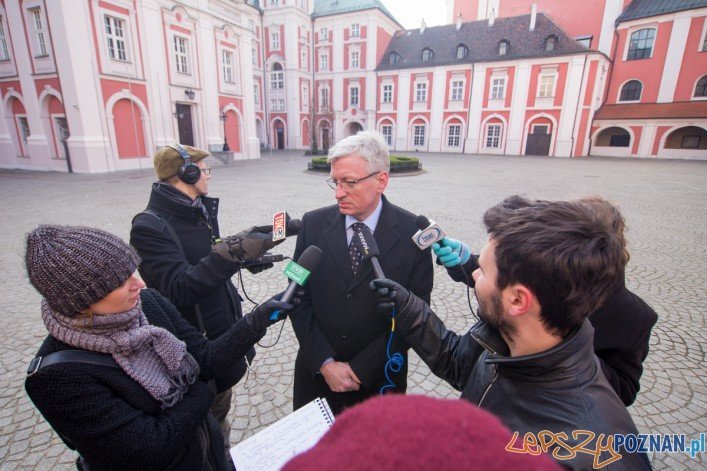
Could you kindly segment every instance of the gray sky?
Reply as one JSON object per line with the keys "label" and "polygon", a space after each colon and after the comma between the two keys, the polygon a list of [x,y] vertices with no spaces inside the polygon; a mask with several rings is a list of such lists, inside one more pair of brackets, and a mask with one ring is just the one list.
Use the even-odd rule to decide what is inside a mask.
{"label": "gray sky", "polygon": [[446,23],[446,0],[382,0],[382,2],[399,22],[407,29],[412,29],[419,28],[423,17],[427,26],[434,26],[441,25]]}

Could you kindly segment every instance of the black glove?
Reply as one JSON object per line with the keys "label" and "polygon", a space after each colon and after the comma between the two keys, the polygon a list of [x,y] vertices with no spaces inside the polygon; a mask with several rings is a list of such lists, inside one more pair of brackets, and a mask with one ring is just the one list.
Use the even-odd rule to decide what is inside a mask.
{"label": "black glove", "polygon": [[[300,288],[289,303],[279,301],[284,293],[280,293],[259,305],[252,311],[243,318],[257,331],[261,332],[267,329],[271,325],[280,320],[286,318],[286,312],[300,304],[304,291]],[[273,320],[269,317],[276,311],[279,311],[277,318]]]}
{"label": "black glove", "polygon": [[275,242],[272,241],[272,226],[253,226],[232,236],[226,237],[213,246],[213,251],[225,259],[237,262],[241,262],[258,259],[263,256],[266,252],[284,241],[284,238]]}
{"label": "black glove", "polygon": [[377,304],[377,308],[380,313],[391,317],[404,308],[410,297],[410,292],[405,288],[393,280],[387,279],[373,279],[369,285],[374,292],[374,297]]}

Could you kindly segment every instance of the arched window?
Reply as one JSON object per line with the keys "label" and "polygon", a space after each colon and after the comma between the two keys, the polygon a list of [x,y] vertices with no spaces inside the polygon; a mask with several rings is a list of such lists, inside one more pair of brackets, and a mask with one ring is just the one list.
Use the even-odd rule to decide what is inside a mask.
{"label": "arched window", "polygon": [[424,48],[422,52],[422,61],[425,62],[430,61],[432,58],[434,54],[434,53],[431,49],[427,48]]}
{"label": "arched window", "polygon": [[695,97],[707,97],[707,74],[699,79],[695,87],[694,96]]}
{"label": "arched window", "polygon": [[389,55],[389,64],[392,65],[396,64],[398,63],[400,59],[400,55],[399,54],[395,52],[391,52]]}
{"label": "arched window", "polygon": [[463,44],[459,44],[457,47],[456,52],[456,57],[457,59],[461,59],[465,57],[468,53],[469,50],[467,46]]}
{"label": "arched window", "polygon": [[642,89],[642,83],[637,80],[631,80],[626,82],[621,89],[619,101],[639,101],[641,97]]}
{"label": "arched window", "polygon": [[557,37],[554,35],[550,35],[546,37],[545,42],[545,51],[554,51],[557,41]]}
{"label": "arched window", "polygon": [[630,39],[629,48],[626,60],[637,60],[651,57],[656,30],[653,28],[645,28],[634,32],[631,34]]}
{"label": "arched window", "polygon": [[500,41],[499,46],[498,55],[502,55],[501,56],[505,55],[509,52],[510,44],[507,40],[504,40]]}
{"label": "arched window", "polygon": [[270,89],[284,89],[284,74],[283,69],[281,64],[276,62],[271,66],[270,79]]}

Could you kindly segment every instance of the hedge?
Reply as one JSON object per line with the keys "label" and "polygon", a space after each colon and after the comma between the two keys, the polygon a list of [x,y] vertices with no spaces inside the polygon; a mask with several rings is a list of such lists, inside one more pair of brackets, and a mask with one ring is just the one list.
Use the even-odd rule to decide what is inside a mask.
{"label": "hedge", "polygon": [[[412,172],[421,170],[422,166],[420,160],[417,158],[404,156],[390,155],[391,173]],[[316,157],[311,159],[311,161],[308,165],[308,169],[310,170],[326,172],[330,171],[330,166],[327,162],[327,157]]]}

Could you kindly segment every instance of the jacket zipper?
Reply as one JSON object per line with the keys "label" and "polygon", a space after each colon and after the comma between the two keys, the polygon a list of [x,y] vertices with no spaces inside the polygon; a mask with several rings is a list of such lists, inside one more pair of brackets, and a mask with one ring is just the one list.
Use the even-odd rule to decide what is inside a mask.
{"label": "jacket zipper", "polygon": [[498,369],[497,365],[492,365],[492,368],[494,372],[494,374],[491,381],[485,390],[482,396],[477,405],[480,408],[487,394],[491,388],[498,376]]}

